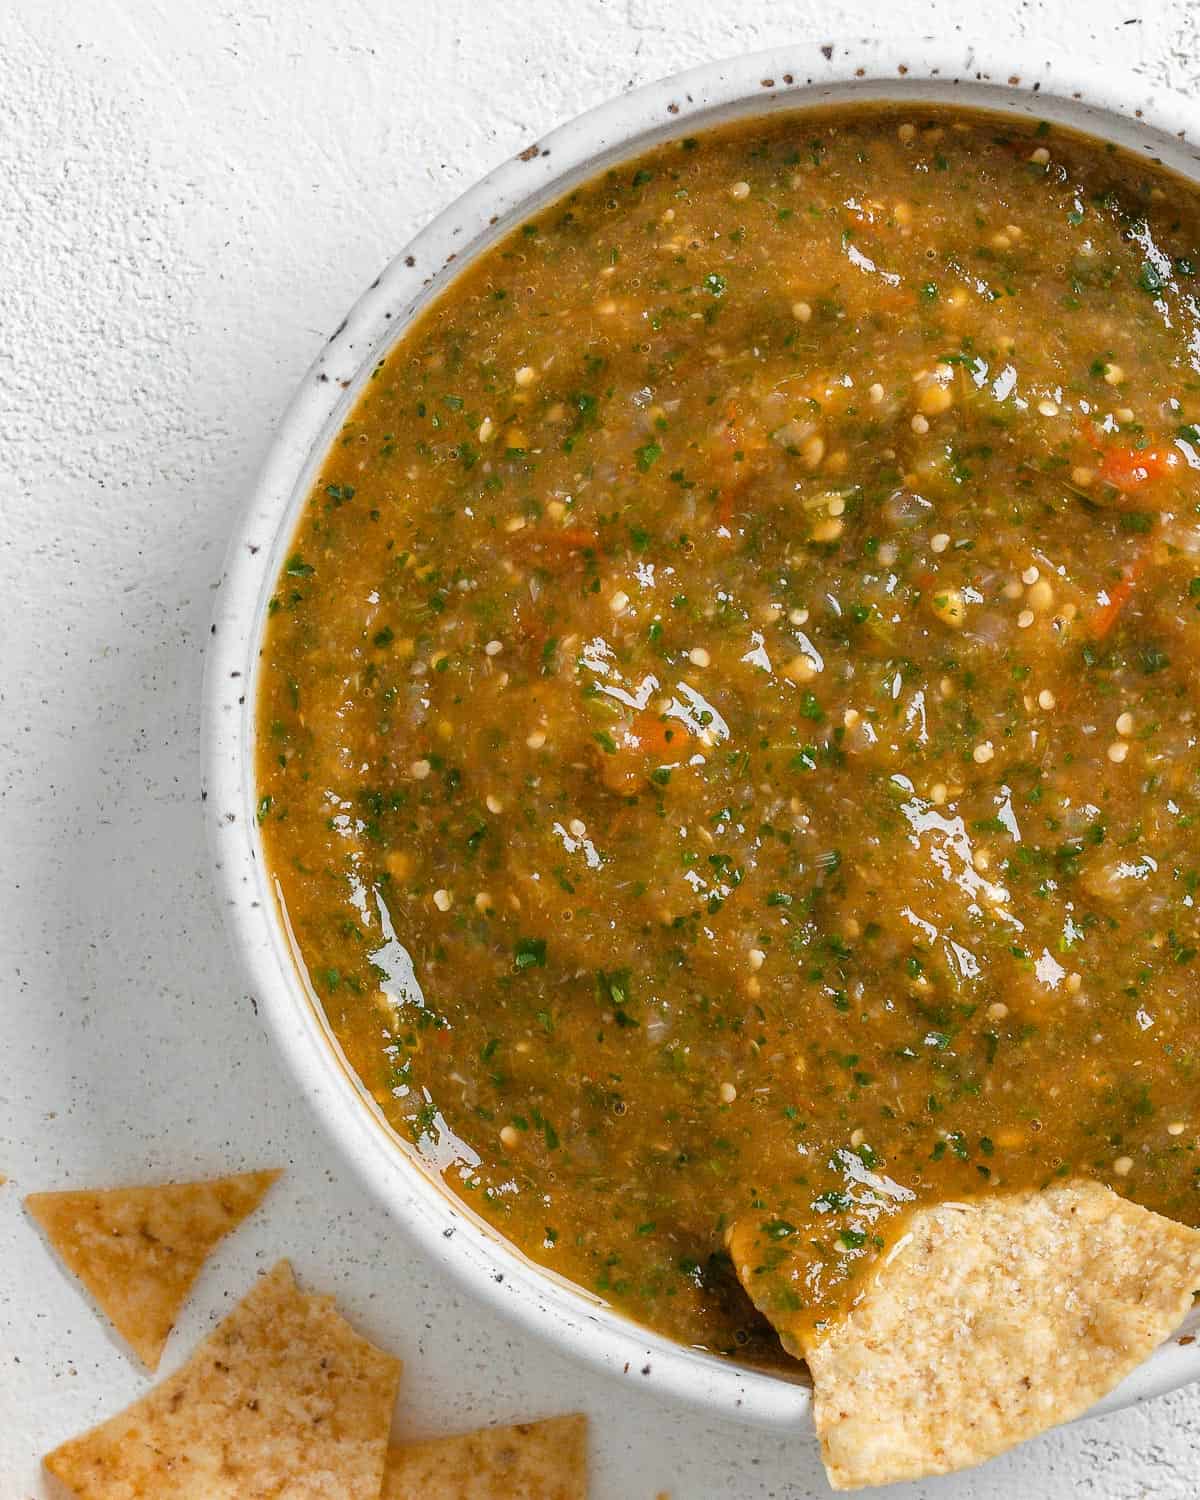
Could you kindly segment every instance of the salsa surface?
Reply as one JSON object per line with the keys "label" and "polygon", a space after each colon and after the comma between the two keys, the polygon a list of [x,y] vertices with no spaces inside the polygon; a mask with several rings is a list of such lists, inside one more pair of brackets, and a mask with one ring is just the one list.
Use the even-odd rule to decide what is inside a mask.
{"label": "salsa surface", "polygon": [[726,1243],[753,1264],[757,1300],[819,1325],[844,1304],[913,1204],[1089,1174],[1172,1218],[1200,1222],[1196,655],[1200,645],[1200,221],[1194,189],[1139,159],[1035,123],[929,110],[778,116],[661,148],[589,183],[522,226],[460,275],[380,364],[323,467],[272,600],[259,688],[259,817],[271,867],[312,983],[351,1062],[394,1124],[453,1189],[531,1257],[682,1342],[767,1360],[775,1342],[734,1279]]}

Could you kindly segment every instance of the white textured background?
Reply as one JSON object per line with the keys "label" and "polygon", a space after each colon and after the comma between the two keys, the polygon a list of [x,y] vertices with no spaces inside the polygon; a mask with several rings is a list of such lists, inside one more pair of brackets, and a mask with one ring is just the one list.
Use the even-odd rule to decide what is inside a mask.
{"label": "white textured background", "polygon": [[[624,88],[717,55],[884,29],[903,36],[963,34],[1019,69],[1051,42],[1189,90],[1200,84],[1200,20],[1189,0],[1123,6],[1116,0],[864,0],[864,6],[775,0],[249,0],[0,0],[0,1168],[11,1180],[0,1193],[0,1498],[42,1497],[38,1454],[136,1395],[145,1383],[20,1213],[21,1193],[285,1163],[290,1171],[264,1207],[209,1263],[166,1354],[168,1370],[248,1285],[255,1267],[287,1251],[310,1286],[334,1290],[351,1318],[406,1359],[399,1428],[414,1434],[583,1406],[593,1416],[597,1500],[804,1498],[828,1493],[810,1440],[783,1441],[658,1406],[543,1349],[462,1300],[351,1181],[283,1080],[230,959],[210,886],[198,804],[201,655],[225,541],[289,393],[350,302],[419,224],[484,172],[556,123]],[[1200,1493],[1200,1386],[1143,1407],[1046,1437],[972,1475],[885,1492],[909,1500],[997,1500],[1003,1496],[1192,1500]]]}

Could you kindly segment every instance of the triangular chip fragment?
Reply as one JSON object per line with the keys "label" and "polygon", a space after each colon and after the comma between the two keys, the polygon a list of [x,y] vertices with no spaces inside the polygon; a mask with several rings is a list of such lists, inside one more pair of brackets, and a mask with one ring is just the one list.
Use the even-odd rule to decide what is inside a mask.
{"label": "triangular chip fragment", "polygon": [[587,1417],[575,1414],[529,1423],[485,1429],[465,1434],[392,1447],[389,1453],[381,1500],[494,1500],[586,1500],[588,1490]]}
{"label": "triangular chip fragment", "polygon": [[272,1170],[189,1183],[95,1191],[68,1191],[31,1194],[24,1203],[68,1268],[82,1281],[114,1326],[148,1368],[154,1371],[181,1306],[207,1258],[219,1240],[238,1226],[256,1207],[281,1172]]}
{"label": "triangular chip fragment", "polygon": [[179,1371],[109,1421],[60,1447],[44,1459],[47,1469],[81,1500],[299,1500],[378,1500],[401,1364],[355,1333],[338,1313],[331,1298],[301,1293],[285,1260],[258,1282]]}

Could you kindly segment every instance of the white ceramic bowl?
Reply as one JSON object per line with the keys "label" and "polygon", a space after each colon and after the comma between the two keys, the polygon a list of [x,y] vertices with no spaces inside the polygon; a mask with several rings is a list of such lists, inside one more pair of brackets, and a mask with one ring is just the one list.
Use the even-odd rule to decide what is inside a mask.
{"label": "white ceramic bowl", "polygon": [[[523,218],[583,179],[666,138],[758,112],[858,101],[897,100],[952,102],[1075,126],[1155,157],[1189,177],[1200,178],[1200,110],[1184,97],[1158,92],[1132,74],[1118,76],[1037,53],[1012,68],[934,43],[873,41],[802,45],[704,66],[616,98],[559,128],[492,172],[423,230],[365,293],[327,343],[288,409],[229,554],[216,605],[205,680],[207,822],[229,926],[257,997],[293,1077],[363,1181],[412,1237],[466,1288],[534,1333],[637,1386],[745,1422],[786,1429],[807,1419],[809,1387],[689,1350],[641,1329],[576,1287],[531,1264],[422,1169],[409,1147],[391,1131],[348,1067],[296,962],[264,864],[254,813],[254,707],[259,646],[267,604],[316,469],[377,360],[461,267]],[[1158,1351],[1103,1406],[1125,1406],[1200,1377],[1200,1346],[1172,1342]]]}

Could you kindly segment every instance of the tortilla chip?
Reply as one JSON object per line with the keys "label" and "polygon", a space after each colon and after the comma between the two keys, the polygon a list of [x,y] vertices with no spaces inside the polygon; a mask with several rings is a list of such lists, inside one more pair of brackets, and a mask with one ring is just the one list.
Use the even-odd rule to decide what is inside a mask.
{"label": "tortilla chip", "polygon": [[809,1317],[799,1293],[793,1298],[773,1297],[774,1287],[759,1278],[763,1269],[781,1270],[788,1283],[804,1281],[807,1264],[802,1256],[789,1255],[789,1250],[777,1244],[764,1245],[761,1216],[739,1218],[725,1231],[726,1246],[738,1280],[756,1308],[770,1323],[785,1351],[798,1360],[804,1360],[803,1334]]}
{"label": "tortilla chip", "polygon": [[28,1195],[24,1203],[69,1269],[81,1280],[119,1332],[149,1369],[155,1370],[177,1314],[209,1254],[221,1238],[238,1226],[256,1207],[281,1172],[273,1170],[183,1184],[98,1191],[64,1191]]}
{"label": "tortilla chip", "polygon": [[577,1414],[526,1424],[480,1430],[472,1433],[393,1447],[389,1452],[381,1500],[586,1500],[588,1490],[587,1417]]}
{"label": "tortilla chip", "polygon": [[892,1250],[885,1253],[855,1306],[823,1334],[799,1334],[815,1385],[814,1414],[828,1476],[835,1490],[939,1474],[976,1464],[1083,1412],[1110,1391],[1180,1325],[1200,1284],[1200,1233],[1139,1207],[1092,1180],[1075,1180],[1040,1191],[1024,1191],[916,1210]]}
{"label": "tortilla chip", "polygon": [[401,1364],[356,1334],[337,1312],[331,1298],[300,1293],[288,1262],[283,1261],[257,1283],[181,1369],[123,1412],[81,1437],[68,1441],[45,1458],[45,1467],[81,1500],[302,1500],[378,1500]]}

